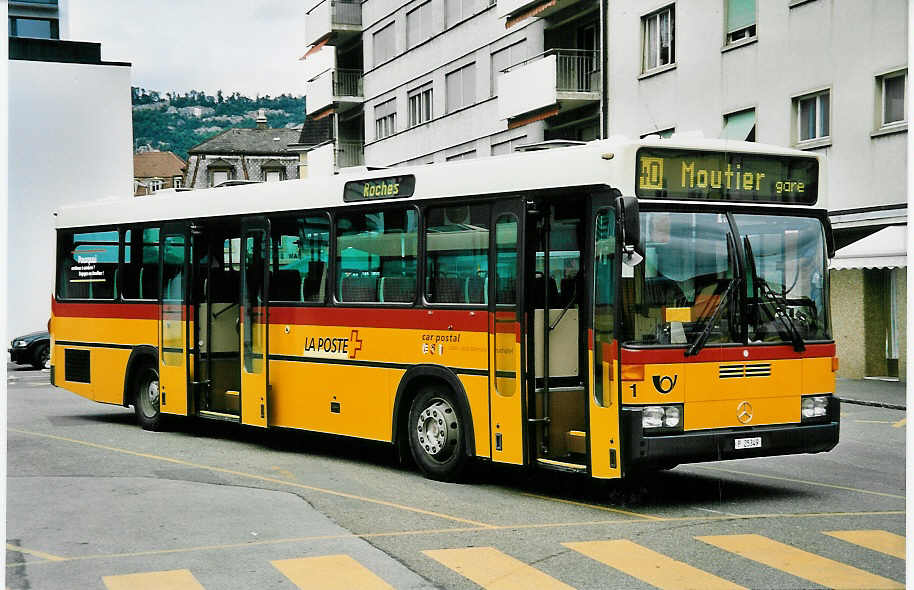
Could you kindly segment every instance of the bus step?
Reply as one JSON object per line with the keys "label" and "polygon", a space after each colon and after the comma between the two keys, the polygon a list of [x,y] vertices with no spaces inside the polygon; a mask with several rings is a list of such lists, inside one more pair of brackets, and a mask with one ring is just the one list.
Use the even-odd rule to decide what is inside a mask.
{"label": "bus step", "polygon": [[198,416],[203,418],[231,422],[240,422],[240,416],[233,414],[204,410],[198,410]]}
{"label": "bus step", "polygon": [[540,458],[536,460],[538,465],[545,468],[554,470],[577,473],[586,472],[587,468],[586,465],[555,460],[551,459]]}
{"label": "bus step", "polygon": [[586,432],[577,430],[573,430],[566,432],[566,445],[569,452],[579,454],[586,454]]}

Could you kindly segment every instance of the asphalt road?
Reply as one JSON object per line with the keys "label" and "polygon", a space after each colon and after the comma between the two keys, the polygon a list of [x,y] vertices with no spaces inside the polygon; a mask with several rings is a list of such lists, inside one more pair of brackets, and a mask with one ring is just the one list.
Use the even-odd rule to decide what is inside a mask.
{"label": "asphalt road", "polygon": [[265,433],[231,424],[184,420],[157,434],[140,430],[130,409],[97,404],[47,384],[48,373],[8,365],[7,589],[98,589],[399,588],[684,588],[893,588],[904,583],[905,472],[905,413],[897,410],[845,405],[840,445],[832,453],[683,466],[626,484],[603,485],[578,477],[484,465],[474,466],[467,484],[445,484],[425,479],[412,469],[398,465],[389,446],[298,432]]}

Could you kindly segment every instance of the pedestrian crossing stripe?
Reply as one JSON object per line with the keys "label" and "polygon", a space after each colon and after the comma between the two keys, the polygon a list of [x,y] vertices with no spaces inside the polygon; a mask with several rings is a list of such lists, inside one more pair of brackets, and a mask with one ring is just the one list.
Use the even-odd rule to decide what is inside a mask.
{"label": "pedestrian crossing stripe", "polygon": [[847,542],[896,557],[901,559],[905,559],[905,537],[883,530],[846,530],[842,531],[824,531],[824,534],[840,539]]}
{"label": "pedestrian crossing stripe", "polygon": [[628,540],[615,540],[561,543],[567,547],[636,578],[662,589],[746,590],[742,587],[722,578],[661,554]]}
{"label": "pedestrian crossing stripe", "polygon": [[902,584],[843,563],[826,558],[768,538],[758,534],[738,534],[734,535],[700,536],[696,539],[730,552],[788,573],[792,575],[836,590],[877,589],[899,589],[904,587]]}
{"label": "pedestrian crossing stripe", "polygon": [[430,550],[423,551],[424,554],[488,590],[529,590],[533,588],[540,590],[572,590],[574,589],[539,570],[492,547],[474,547],[469,548]]}
{"label": "pedestrian crossing stripe", "polygon": [[203,586],[199,583],[189,570],[185,569],[175,570],[139,573],[122,575],[108,576],[103,577],[103,582],[108,590],[205,590]]}
{"label": "pedestrian crossing stripe", "polygon": [[362,590],[392,590],[394,588],[353,558],[347,555],[329,555],[325,556],[298,558],[271,561],[271,564],[298,587],[302,589],[341,590],[347,590],[355,588]]}

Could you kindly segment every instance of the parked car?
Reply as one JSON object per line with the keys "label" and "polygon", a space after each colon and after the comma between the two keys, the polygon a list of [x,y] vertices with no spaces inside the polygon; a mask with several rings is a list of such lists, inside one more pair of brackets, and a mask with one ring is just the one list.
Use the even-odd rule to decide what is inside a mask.
{"label": "parked car", "polygon": [[37,369],[50,368],[50,339],[48,331],[38,331],[14,338],[11,342],[9,351],[11,362],[22,365],[26,364],[30,364]]}

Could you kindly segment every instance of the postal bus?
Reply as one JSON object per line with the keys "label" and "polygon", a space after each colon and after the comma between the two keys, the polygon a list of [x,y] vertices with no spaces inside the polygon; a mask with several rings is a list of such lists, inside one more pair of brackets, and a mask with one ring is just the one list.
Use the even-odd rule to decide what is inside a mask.
{"label": "postal bus", "polygon": [[603,480],[686,462],[828,451],[839,441],[839,408],[834,389],[837,360],[830,331],[827,262],[834,249],[827,214],[814,206],[823,189],[818,155],[759,144],[705,139],[613,138],[577,146],[437,165],[356,171],[320,178],[215,189],[65,207],[57,213],[57,279],[52,304],[52,383],[97,402],[134,407],[140,425],[156,430],[168,414],[229,421],[264,428],[301,429],[393,443],[430,478],[455,479],[469,458],[584,473]]}

